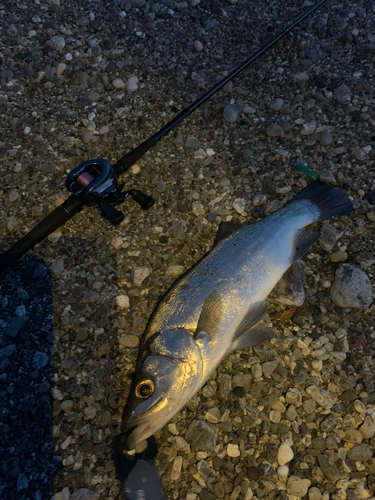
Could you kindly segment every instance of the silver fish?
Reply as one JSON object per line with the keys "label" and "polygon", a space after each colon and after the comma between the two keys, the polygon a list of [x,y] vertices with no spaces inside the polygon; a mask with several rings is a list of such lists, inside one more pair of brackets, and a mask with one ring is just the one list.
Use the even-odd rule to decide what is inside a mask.
{"label": "silver fish", "polygon": [[242,227],[229,234],[227,225],[220,226],[213,248],[196,264],[174,283],[153,312],[142,340],[137,360],[136,373],[128,400],[123,413],[122,428],[123,442],[126,449],[130,450],[165,425],[190,399],[204,384],[224,357],[231,351],[254,346],[267,340],[273,336],[273,331],[264,325],[256,325],[267,312],[268,306],[266,299],[276,284],[294,261],[300,259],[319,236],[319,232],[310,232],[301,230],[309,224],[350,213],[353,208],[348,196],[330,185],[315,181],[298,193],[286,207],[253,224]]}

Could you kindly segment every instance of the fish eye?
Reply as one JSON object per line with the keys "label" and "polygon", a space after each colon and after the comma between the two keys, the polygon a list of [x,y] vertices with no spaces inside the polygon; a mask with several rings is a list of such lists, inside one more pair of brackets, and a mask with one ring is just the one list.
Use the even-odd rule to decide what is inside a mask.
{"label": "fish eye", "polygon": [[142,381],[138,383],[135,389],[135,393],[136,397],[144,399],[146,399],[152,396],[154,392],[155,388],[154,383],[150,380],[147,379]]}

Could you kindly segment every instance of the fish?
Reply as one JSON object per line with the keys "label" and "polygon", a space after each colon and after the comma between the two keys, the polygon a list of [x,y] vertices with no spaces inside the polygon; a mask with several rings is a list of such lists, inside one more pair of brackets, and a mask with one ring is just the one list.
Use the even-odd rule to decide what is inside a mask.
{"label": "fish", "polygon": [[310,224],[349,214],[354,209],[349,196],[331,185],[316,180],[305,187],[283,208],[252,224],[237,225],[221,223],[213,245],[209,252],[188,271],[176,280],[153,311],[140,344],[135,373],[129,396],[123,411],[121,429],[122,442],[125,449],[131,450],[165,425],[202,387],[225,356],[233,351],[249,348],[269,340],[274,334],[273,330],[260,322],[267,312],[269,304],[266,299],[286,271],[295,261],[300,260],[319,236],[319,231],[307,231],[302,229]]}

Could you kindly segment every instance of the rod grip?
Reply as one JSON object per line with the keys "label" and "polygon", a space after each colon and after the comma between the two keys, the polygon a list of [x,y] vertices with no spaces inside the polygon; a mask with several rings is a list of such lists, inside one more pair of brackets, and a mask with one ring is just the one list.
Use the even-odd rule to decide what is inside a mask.
{"label": "rod grip", "polygon": [[73,195],[72,194],[69,198],[38,224],[20,240],[4,253],[0,257],[0,274],[18,260],[23,255],[41,241],[64,224],[77,213],[82,210],[84,204],[80,199]]}

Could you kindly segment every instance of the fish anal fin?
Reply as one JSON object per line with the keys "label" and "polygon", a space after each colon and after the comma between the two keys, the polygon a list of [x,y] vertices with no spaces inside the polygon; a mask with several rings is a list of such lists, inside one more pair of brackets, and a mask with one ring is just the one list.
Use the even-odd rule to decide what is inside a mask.
{"label": "fish anal fin", "polygon": [[303,230],[299,230],[296,236],[295,241],[295,253],[293,257],[293,263],[301,259],[313,244],[320,236],[320,231],[315,231],[315,232]]}
{"label": "fish anal fin", "polygon": [[275,334],[273,329],[263,324],[260,324],[248,330],[244,330],[240,336],[232,343],[231,349],[232,351],[237,350],[248,348],[263,343],[272,338]]}
{"label": "fish anal fin", "polygon": [[198,322],[195,336],[200,336],[202,332],[207,332],[211,338],[216,334],[222,315],[223,306],[222,299],[218,291],[214,290],[209,293],[203,305],[202,310]]}
{"label": "fish anal fin", "polygon": [[242,321],[234,333],[232,341],[236,340],[243,335],[244,332],[247,332],[259,322],[267,312],[269,305],[268,301],[260,301],[251,305]]}
{"label": "fish anal fin", "polygon": [[226,238],[248,224],[247,222],[243,223],[230,221],[231,222],[225,222],[221,221],[213,244],[212,247],[213,248],[219,243]]}

